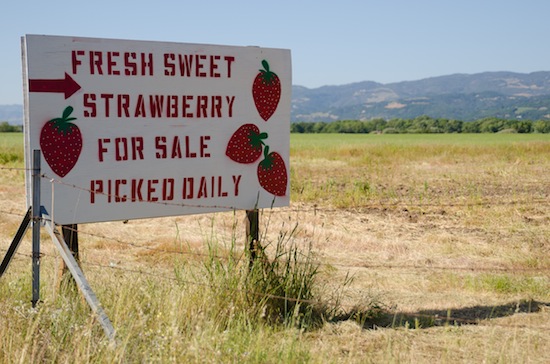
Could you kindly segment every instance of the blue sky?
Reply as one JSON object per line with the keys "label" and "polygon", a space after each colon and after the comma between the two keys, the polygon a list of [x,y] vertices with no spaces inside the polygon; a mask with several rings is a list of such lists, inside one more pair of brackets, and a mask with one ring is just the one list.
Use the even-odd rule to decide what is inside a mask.
{"label": "blue sky", "polygon": [[388,83],[458,73],[474,73],[486,71],[509,71],[525,73],[550,69],[550,0],[339,0],[209,0],[156,0],[152,1],[100,0],[87,1],[67,0],[5,0],[0,6],[0,42],[2,53],[0,60],[0,104],[22,104],[20,36],[27,34],[41,34],[247,46],[251,45],[290,49],[292,53],[293,84],[313,88],[325,85],[338,85],[367,80]]}

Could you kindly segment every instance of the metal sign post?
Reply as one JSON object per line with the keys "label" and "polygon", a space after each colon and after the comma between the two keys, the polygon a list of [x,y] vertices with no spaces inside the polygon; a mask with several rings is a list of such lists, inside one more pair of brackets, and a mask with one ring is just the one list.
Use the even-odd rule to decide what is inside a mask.
{"label": "metal sign post", "polygon": [[0,276],[4,273],[24,236],[32,220],[32,306],[35,307],[40,300],[40,229],[42,224],[44,224],[61,256],[93,312],[97,315],[106,335],[112,343],[114,341],[115,335],[115,331],[110,321],[90,286],[61,233],[55,228],[55,224],[51,219],[47,212],[41,205],[40,195],[41,167],[40,163],[41,159],[41,150],[33,150],[32,187],[32,205],[25,216],[7,253],[0,266]]}
{"label": "metal sign post", "polygon": [[40,299],[40,230],[41,218],[40,195],[40,190],[41,168],[40,163],[41,155],[40,150],[33,150],[33,163],[32,182],[33,186],[32,195],[32,301],[31,301],[34,308]]}

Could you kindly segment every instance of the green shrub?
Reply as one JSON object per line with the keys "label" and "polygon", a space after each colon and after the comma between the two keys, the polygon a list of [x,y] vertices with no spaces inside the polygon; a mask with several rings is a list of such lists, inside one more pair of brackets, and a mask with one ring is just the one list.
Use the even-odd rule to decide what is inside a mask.
{"label": "green shrub", "polygon": [[227,251],[218,242],[210,240],[208,244],[209,253],[202,265],[202,270],[195,278],[204,277],[206,289],[203,293],[211,298],[205,301],[213,303],[210,310],[214,311],[212,317],[217,317],[219,327],[229,327],[233,319],[243,320],[254,326],[261,322],[309,327],[321,316],[314,316],[319,265],[313,258],[310,246],[303,250],[292,240],[295,228],[289,233],[281,232],[275,246],[258,247],[257,256],[249,265],[249,258],[242,253],[237,252],[234,240]]}

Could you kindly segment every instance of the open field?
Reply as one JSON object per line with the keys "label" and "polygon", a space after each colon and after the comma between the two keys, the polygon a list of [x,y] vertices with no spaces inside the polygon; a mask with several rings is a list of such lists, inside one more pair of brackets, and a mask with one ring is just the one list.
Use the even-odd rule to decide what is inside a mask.
{"label": "open field", "polygon": [[[304,260],[313,259],[320,267],[303,279],[315,278],[310,297],[300,303],[316,308],[311,311],[297,311],[290,319],[275,322],[267,318],[265,300],[255,300],[246,276],[244,212],[227,213],[84,225],[79,226],[80,251],[83,269],[117,332],[118,346],[111,348],[86,304],[68,287],[56,290],[58,256],[44,231],[42,246],[42,302],[36,310],[31,307],[30,231],[7,272],[0,280],[0,363],[27,362],[205,362],[418,363],[449,362],[550,363],[550,134],[369,135],[292,134],[291,139],[291,207],[261,211],[261,242],[269,259],[275,261],[280,246],[298,250],[298,267],[311,268]],[[22,134],[0,134],[0,255],[4,255],[25,212]]]}

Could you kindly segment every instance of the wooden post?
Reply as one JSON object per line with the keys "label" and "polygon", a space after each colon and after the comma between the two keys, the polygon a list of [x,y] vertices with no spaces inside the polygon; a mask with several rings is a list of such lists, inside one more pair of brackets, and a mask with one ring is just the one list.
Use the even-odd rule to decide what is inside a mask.
{"label": "wooden post", "polygon": [[256,209],[252,210],[247,210],[246,213],[247,219],[246,224],[246,228],[247,244],[249,251],[249,267],[252,268],[254,262],[258,255],[259,243],[259,211]]}
{"label": "wooden post", "polygon": [[79,251],[78,232],[77,230],[79,225],[75,224],[71,224],[69,225],[62,225],[62,232],[64,239],[68,246],[73,256],[78,263],[79,261]]}
{"label": "wooden post", "polygon": [[[67,245],[73,257],[77,263],[80,263],[79,256],[78,229],[78,224],[71,224],[69,225],[62,225],[62,232],[63,238]],[[59,264],[58,273],[58,278],[57,291],[59,291],[64,282],[69,283],[73,286],[77,286],[73,276],[71,275],[67,266],[64,260],[61,260]]]}

